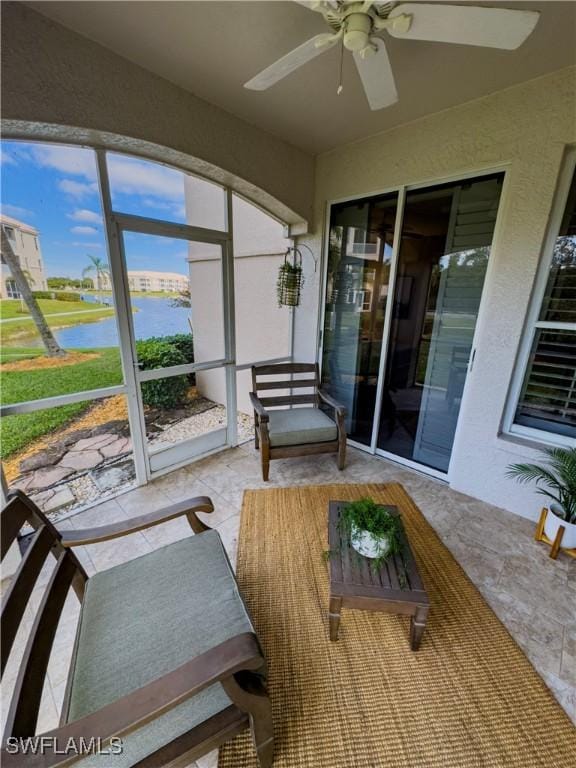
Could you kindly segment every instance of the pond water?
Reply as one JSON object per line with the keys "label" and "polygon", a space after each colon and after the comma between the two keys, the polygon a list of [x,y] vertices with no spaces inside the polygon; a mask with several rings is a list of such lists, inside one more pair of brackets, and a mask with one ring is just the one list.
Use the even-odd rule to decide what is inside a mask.
{"label": "pond water", "polygon": [[[145,339],[154,336],[165,336],[180,333],[190,333],[190,326],[188,322],[191,310],[172,306],[172,298],[132,297],[131,302],[136,311],[132,314],[136,339]],[[118,336],[115,316],[101,320],[55,330],[54,334],[59,344],[66,349],[75,348],[108,347],[118,346]],[[8,346],[41,346],[40,338],[36,335],[29,337],[19,337]],[[85,301],[95,301],[93,296],[84,296]],[[103,301],[112,301],[109,297]]]}

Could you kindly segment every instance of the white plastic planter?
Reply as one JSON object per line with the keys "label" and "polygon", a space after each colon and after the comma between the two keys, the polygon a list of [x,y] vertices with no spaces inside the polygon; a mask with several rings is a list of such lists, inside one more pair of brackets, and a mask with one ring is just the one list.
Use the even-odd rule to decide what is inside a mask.
{"label": "white plastic planter", "polygon": [[563,549],[572,549],[576,548],[576,524],[565,521],[558,514],[558,505],[552,503],[549,507],[549,513],[547,514],[544,526],[544,532],[548,539],[552,542],[554,541],[560,526],[564,526],[564,532],[560,546]]}
{"label": "white plastic planter", "polygon": [[368,558],[377,558],[387,554],[389,547],[389,541],[387,536],[377,537],[365,530],[360,530],[355,524],[351,524],[351,543],[353,548],[361,555]]}

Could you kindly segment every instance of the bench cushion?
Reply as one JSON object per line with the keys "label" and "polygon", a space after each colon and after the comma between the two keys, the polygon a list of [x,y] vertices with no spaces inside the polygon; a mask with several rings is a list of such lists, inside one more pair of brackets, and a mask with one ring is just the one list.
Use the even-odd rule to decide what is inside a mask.
{"label": "bench cushion", "polygon": [[[70,702],[67,715],[68,722],[78,719],[154,680],[237,634],[255,631],[239,592],[233,572],[217,531],[209,531],[179,541],[93,576],[88,582],[79,623],[75,661],[71,674]],[[83,758],[77,765],[118,768],[131,765],[232,704],[218,682],[162,716],[125,737],[123,754]]]}
{"label": "bench cushion", "polygon": [[270,445],[273,447],[306,444],[333,441],[337,439],[337,428],[335,422],[325,413],[317,408],[312,407],[308,408],[298,408],[283,410],[268,410],[270,416],[269,425]]}

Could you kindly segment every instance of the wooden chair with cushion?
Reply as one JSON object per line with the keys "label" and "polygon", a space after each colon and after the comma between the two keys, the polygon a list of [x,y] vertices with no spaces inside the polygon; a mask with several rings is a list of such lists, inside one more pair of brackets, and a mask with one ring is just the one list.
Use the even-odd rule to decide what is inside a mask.
{"label": "wooden chair with cushion", "polygon": [[[305,363],[283,363],[270,365],[252,366],[252,377],[253,391],[249,394],[254,409],[255,429],[255,448],[261,452],[263,480],[268,481],[270,460],[281,458],[302,456],[325,453],[337,453],[339,470],[343,470],[345,466],[346,448],[345,408],[320,388],[319,368],[317,364]],[[290,389],[290,394],[268,394],[262,397],[261,392]],[[327,407],[332,413],[333,419],[322,409],[321,405]],[[300,374],[312,374],[303,378],[291,378]],[[304,394],[293,393],[299,389],[309,390]],[[285,408],[293,405],[308,407]]]}
{"label": "wooden chair with cushion", "polygon": [[[41,571],[46,576],[45,560],[54,557],[54,566],[40,601],[19,666],[3,739],[3,766],[54,766],[69,762],[73,753],[64,751],[70,740],[100,738],[105,746],[113,736],[122,738],[122,753],[84,756],[75,764],[82,766],[157,768],[166,765],[186,765],[250,726],[260,766],[267,768],[273,761],[273,738],[270,703],[265,688],[265,662],[251,619],[240,595],[235,577],[219,536],[199,519],[196,513],[214,510],[209,497],[194,498],[134,519],[95,528],[60,532],[22,492],[16,492],[0,515],[2,560],[25,523],[35,530],[2,606],[1,659],[3,677],[21,620],[30,621],[30,599]],[[43,735],[56,739],[43,740],[43,755],[14,754],[14,737],[34,737],[52,644],[70,586],[82,604],[59,727]],[[185,515],[195,534],[88,578],[72,547],[108,540],[161,523]]]}

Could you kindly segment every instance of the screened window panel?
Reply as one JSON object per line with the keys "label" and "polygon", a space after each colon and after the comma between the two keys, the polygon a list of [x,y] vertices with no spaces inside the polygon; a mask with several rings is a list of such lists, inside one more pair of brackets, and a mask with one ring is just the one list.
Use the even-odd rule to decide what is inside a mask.
{"label": "screened window panel", "polygon": [[560,434],[576,435],[576,331],[568,331],[537,329],[516,416],[516,424]]}

